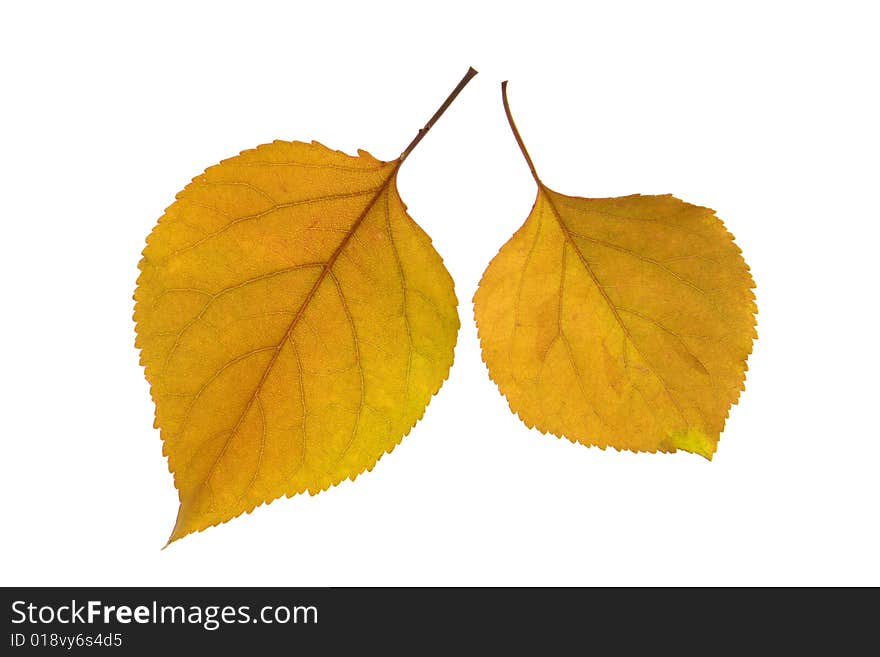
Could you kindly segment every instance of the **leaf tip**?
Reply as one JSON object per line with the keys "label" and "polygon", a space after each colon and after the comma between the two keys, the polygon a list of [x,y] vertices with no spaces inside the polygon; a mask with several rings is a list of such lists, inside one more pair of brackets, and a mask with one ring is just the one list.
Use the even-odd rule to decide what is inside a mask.
{"label": "leaf tip", "polygon": [[166,549],[170,545],[180,539],[192,533],[196,532],[221,523],[215,522],[202,522],[199,514],[194,513],[192,505],[181,502],[174,526],[165,545],[162,550]]}
{"label": "leaf tip", "polygon": [[181,520],[182,520],[183,505],[181,505],[173,528],[166,543],[162,548],[163,551],[171,544],[190,532],[187,530],[183,529]]}
{"label": "leaf tip", "polygon": [[717,449],[717,438],[714,439],[707,435],[701,430],[690,427],[686,429],[672,432],[668,436],[668,442],[662,447],[671,451],[675,451],[679,449],[699,455],[712,462],[713,455]]}

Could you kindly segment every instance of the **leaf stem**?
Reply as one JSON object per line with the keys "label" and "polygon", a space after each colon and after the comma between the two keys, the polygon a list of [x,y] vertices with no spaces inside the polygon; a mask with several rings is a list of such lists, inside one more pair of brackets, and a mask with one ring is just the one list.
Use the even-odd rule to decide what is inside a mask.
{"label": "leaf stem", "polygon": [[468,83],[478,72],[471,66],[467,72],[440,107],[419,132],[409,145],[404,149],[399,158],[399,162],[403,162],[406,158],[438,120]]}
{"label": "leaf stem", "polygon": [[539,187],[545,187],[541,181],[512,116],[509,105],[507,95],[507,87],[508,81],[501,82],[502,98],[503,104],[506,116],[510,127],[521,152],[528,165],[532,175]]}

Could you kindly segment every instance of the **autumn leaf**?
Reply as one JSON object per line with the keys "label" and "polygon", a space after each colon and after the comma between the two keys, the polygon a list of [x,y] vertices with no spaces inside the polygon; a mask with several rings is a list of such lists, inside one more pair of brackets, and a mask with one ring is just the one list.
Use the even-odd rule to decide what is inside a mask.
{"label": "autumn leaf", "polygon": [[383,163],[362,150],[354,157],[319,144],[278,141],[251,149],[207,169],[180,192],[147,239],[135,296],[136,343],[156,407],[156,422],[180,498],[179,514],[169,541],[223,522],[286,494],[317,493],[371,468],[410,431],[448,375],[459,325],[453,282],[429,238],[408,215],[396,187],[396,174],[406,157],[476,72],[472,68],[438,111],[397,160]]}
{"label": "autumn leaf", "polygon": [[740,250],[713,210],[684,202],[670,195],[588,199],[560,194],[542,184],[511,116],[504,82],[501,93],[509,124],[538,186],[536,202],[524,224],[503,247],[487,267],[473,300],[484,360],[492,377],[512,408],[528,426],[587,445],[648,452],[685,450],[712,459],[730,408],[744,388],[746,364],[755,334],[754,284]]}

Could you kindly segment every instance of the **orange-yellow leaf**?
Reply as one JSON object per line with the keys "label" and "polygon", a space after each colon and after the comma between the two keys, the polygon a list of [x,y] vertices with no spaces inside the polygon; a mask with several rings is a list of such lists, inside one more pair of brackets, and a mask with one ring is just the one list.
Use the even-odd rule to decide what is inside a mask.
{"label": "orange-yellow leaf", "polygon": [[739,249],[713,210],[685,203],[671,195],[591,199],[568,196],[552,191],[540,181],[511,120],[511,125],[538,184],[537,200],[526,221],[489,264],[473,300],[484,359],[491,377],[525,424],[586,445],[651,452],[684,450],[712,458],[730,408],[743,389],[747,360],[755,334],[754,284]]}
{"label": "orange-yellow leaf", "polygon": [[408,433],[448,374],[459,324],[452,281],[428,237],[407,214],[396,187],[396,174],[402,159],[383,163],[362,150],[355,158],[319,144],[275,141],[212,166],[180,192],[149,237],[135,294],[137,342],[156,407],[156,421],[181,502],[171,540],[228,520],[283,495],[318,492],[369,469]]}

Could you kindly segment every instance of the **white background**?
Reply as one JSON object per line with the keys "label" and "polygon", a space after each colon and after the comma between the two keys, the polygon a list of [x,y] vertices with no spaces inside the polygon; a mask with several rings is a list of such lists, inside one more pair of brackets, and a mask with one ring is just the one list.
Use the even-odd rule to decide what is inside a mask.
{"label": "white background", "polygon": [[[521,4],[456,2],[271,3],[6,3],[0,11],[2,219],[2,413],[0,585],[880,585],[877,269],[878,231],[878,21],[869,2],[804,3],[561,3],[545,0]],[[402,168],[399,187],[412,215],[433,238],[456,282],[462,326],[451,376],[412,433],[371,472],[319,495],[284,500],[161,549],[176,517],[177,499],[153,421],[153,409],[135,348],[131,298],[144,239],[177,191],[209,164],[275,138],[319,141],[350,153],[361,147],[384,159],[394,159],[471,65],[481,71]],[[740,244],[757,283],[758,333],[744,395],[733,409],[713,463],[693,455],[632,454],[586,448],[527,429],[508,409],[481,362],[470,300],[483,268],[528,214],[536,190],[504,120],[498,87],[507,78],[512,108],[544,182],[562,192],[590,197],[663,192],[716,209]]]}

